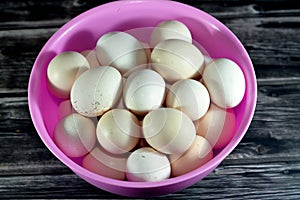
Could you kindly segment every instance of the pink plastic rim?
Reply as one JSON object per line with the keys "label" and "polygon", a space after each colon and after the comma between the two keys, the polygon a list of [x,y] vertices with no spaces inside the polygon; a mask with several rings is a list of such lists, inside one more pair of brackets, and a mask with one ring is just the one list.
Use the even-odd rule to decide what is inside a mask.
{"label": "pink plastic rim", "polygon": [[[28,92],[28,98],[29,108],[33,123],[40,137],[49,150],[62,162],[77,174],[82,174],[90,179],[102,182],[111,185],[129,188],[154,188],[176,184],[196,177],[197,176],[215,168],[238,144],[241,140],[246,132],[250,124],[253,117],[256,104],[257,94],[257,87],[255,74],[251,60],[243,46],[236,36],[224,25],[216,19],[208,14],[198,9],[181,3],[169,1],[134,0],[129,1],[124,1],[114,2],[102,5],[87,11],[74,18],[58,30],[47,42],[39,54],[33,66],[29,81]],[[56,146],[46,130],[42,115],[37,106],[38,102],[35,96],[37,84],[38,76],[36,72],[40,66],[37,64],[42,63],[42,52],[47,50],[52,45],[76,26],[78,22],[83,20],[91,15],[93,15],[101,10],[110,11],[114,12],[116,7],[125,6],[129,4],[135,4],[136,8],[144,7],[142,6],[161,7],[169,7],[169,9],[187,10],[196,18],[200,16],[205,20],[219,28],[228,37],[237,45],[242,54],[245,54],[247,66],[251,66],[250,73],[251,73],[247,81],[248,82],[253,95],[252,100],[248,105],[247,103],[248,111],[244,116],[245,119],[241,125],[238,131],[241,134],[236,134],[229,144],[216,156],[212,160],[201,167],[193,171],[181,176],[157,182],[133,182],[116,180],[98,175],[87,170],[77,164],[61,152],[61,150]]]}

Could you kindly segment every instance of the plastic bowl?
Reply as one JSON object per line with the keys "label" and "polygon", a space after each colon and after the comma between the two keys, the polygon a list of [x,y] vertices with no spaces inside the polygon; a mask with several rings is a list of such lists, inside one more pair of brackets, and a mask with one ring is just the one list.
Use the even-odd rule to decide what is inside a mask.
{"label": "plastic bowl", "polygon": [[[163,195],[176,192],[194,184],[203,178],[216,168],[222,161],[238,144],[246,132],[249,126],[254,113],[256,102],[257,89],[255,73],[250,59],[246,51],[243,46],[234,34],[224,25],[216,19],[208,14],[196,8],[180,3],[171,1],[139,0],[131,0],[127,1],[118,1],[105,4],[94,8],[76,17],[59,29],[48,41],[42,49],[35,62],[29,80],[28,97],[30,113],[35,127],[42,140],[51,152],[61,161],[79,176],[88,182],[97,187],[116,194],[134,197],[143,197]],[[236,132],[229,144],[215,155],[213,159],[204,165],[197,169],[181,176],[162,181],[154,182],[133,182],[116,180],[98,175],[83,168],[80,164],[80,159],[72,159],[66,156],[56,145],[53,141],[53,131],[55,126],[58,121],[58,105],[62,100],[55,97],[49,93],[46,82],[46,71],[48,64],[53,57],[58,54],[65,51],[80,51],[94,48],[97,40],[101,35],[110,31],[123,31],[136,28],[145,27],[155,27],[160,21],[174,19],[185,23],[191,31],[194,40],[201,44],[213,58],[224,57],[234,60],[241,68],[245,76],[246,82],[246,92],[242,101],[234,110],[237,119],[236,126]]]}

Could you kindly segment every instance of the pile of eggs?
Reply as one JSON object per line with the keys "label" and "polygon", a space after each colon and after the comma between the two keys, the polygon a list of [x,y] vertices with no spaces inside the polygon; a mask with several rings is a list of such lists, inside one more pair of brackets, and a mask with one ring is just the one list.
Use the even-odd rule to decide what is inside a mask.
{"label": "pile of eggs", "polygon": [[243,73],[238,65],[230,59],[224,58],[209,59],[192,41],[192,36],[188,28],[181,22],[174,20],[160,22],[152,31],[149,44],[141,42],[132,35],[126,32],[110,32],[101,36],[97,42],[95,50],[86,50],[82,52],[69,51],[60,53],[52,59],[48,66],[47,72],[48,88],[56,97],[64,99],[59,106],[59,120],[54,131],[53,138],[58,147],[68,156],[72,158],[81,157],[83,167],[95,173],[115,179],[133,181],[157,181],[179,176],[198,168],[213,158],[213,149],[220,149],[227,145],[233,136],[235,129],[235,115],[232,108],[238,105],[243,98],[245,91],[245,81]]}

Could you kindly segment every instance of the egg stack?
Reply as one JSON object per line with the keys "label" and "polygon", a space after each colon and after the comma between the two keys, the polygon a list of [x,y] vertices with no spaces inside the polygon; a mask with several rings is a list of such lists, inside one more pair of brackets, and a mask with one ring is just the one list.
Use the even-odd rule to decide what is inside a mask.
{"label": "egg stack", "polygon": [[49,89],[56,97],[64,99],[59,106],[59,120],[54,131],[53,138],[58,147],[68,156],[72,158],[81,157],[83,167],[95,173],[115,179],[133,181],[157,181],[185,174],[203,165],[213,158],[213,149],[221,149],[229,143],[235,131],[235,115],[232,108],[238,105],[242,101],[245,91],[245,81],[243,73],[238,65],[232,60],[225,58],[219,58],[211,59],[200,50],[193,41],[190,31],[183,23],[176,20],[169,20],[159,23],[152,31],[148,44],[140,41],[135,37],[127,32],[109,32],[100,37],[94,50],[86,50],[80,53],[72,51],[61,53],[53,58],[49,64],[47,71],[47,77]]}

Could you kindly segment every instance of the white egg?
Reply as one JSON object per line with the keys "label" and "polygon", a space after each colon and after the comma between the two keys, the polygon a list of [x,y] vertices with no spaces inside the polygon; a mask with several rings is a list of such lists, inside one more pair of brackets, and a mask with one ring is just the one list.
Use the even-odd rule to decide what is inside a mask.
{"label": "white egg", "polygon": [[145,147],[136,150],[128,157],[126,165],[126,176],[129,181],[148,182],[159,181],[167,179],[170,177],[171,169],[169,161],[166,155],[156,151],[153,149],[149,147]]}
{"label": "white egg", "polygon": [[100,64],[97,58],[96,51],[94,50],[85,50],[81,52],[82,55],[86,57],[86,58],[89,63],[90,67],[96,67],[100,66]]}
{"label": "white egg", "polygon": [[76,113],[74,113],[65,117],[59,121],[55,128],[54,133],[54,140],[57,145],[67,156],[74,157],[80,157],[86,154],[93,149],[96,141],[96,129],[94,124],[92,120],[81,115]]}
{"label": "white egg", "polygon": [[96,47],[97,58],[102,65],[108,65],[112,66],[116,68],[123,74],[129,71],[142,66],[147,66],[147,55],[145,50],[141,43],[135,38],[131,35],[127,33],[123,32],[112,32],[105,34],[99,38]]}
{"label": "white egg", "polygon": [[191,119],[187,115],[180,111],[176,109],[172,108],[159,108],[161,109],[154,110],[150,112],[144,117],[142,127],[144,136],[149,145],[155,149],[163,153],[168,154],[180,154],[187,150],[192,144],[196,135],[196,131],[193,123]]}
{"label": "white egg", "polygon": [[68,51],[69,52],[64,52],[59,54],[52,59],[49,64],[47,69],[47,73],[48,87],[52,93],[56,96],[60,98],[69,98],[71,88],[76,78],[85,71],[89,69],[90,67],[88,62],[84,56],[78,52]]}
{"label": "white egg", "polygon": [[123,91],[123,99],[127,108],[133,112],[141,115],[146,113],[151,110],[159,108],[162,104],[164,100],[165,94],[165,83],[163,79],[159,74],[152,70],[146,69],[142,69],[134,72],[128,77],[125,83]]}
{"label": "white egg", "polygon": [[208,90],[210,94],[211,100],[213,102],[217,105],[224,108],[231,108],[236,106],[242,101],[245,91],[245,79],[242,71],[236,63],[231,60],[224,58],[214,60],[205,67],[203,74],[203,79]]}
{"label": "white egg", "polygon": [[204,115],[207,111],[209,107],[210,103],[209,93],[208,92],[205,86],[198,81],[191,79],[184,79],[186,80],[181,80],[174,83],[170,88],[167,95],[166,102],[166,103],[168,107],[172,107],[178,109],[182,111],[186,114],[194,121],[198,119]]}
{"label": "white egg", "polygon": [[230,141],[234,135],[235,131],[236,121],[235,115],[233,109],[229,108],[227,109],[221,108],[213,104],[211,104],[209,109],[207,113],[201,118],[195,122],[195,125],[197,134],[206,138],[214,149],[219,149],[225,147]]}
{"label": "white egg", "polygon": [[210,144],[204,137],[200,136],[197,135],[191,147],[185,152],[181,155],[176,155],[174,154],[169,156],[169,157],[171,164],[171,173],[172,177],[174,177],[182,175],[187,173],[200,167],[209,161],[213,158],[213,153],[212,148]]}
{"label": "white egg", "polygon": [[[123,95],[121,94],[121,96],[119,100],[113,108],[123,109],[127,109],[126,108],[123,98]],[[123,86],[125,85],[126,79],[123,75],[122,80],[122,92],[123,94]]]}
{"label": "white egg", "polygon": [[208,63],[212,62],[213,59],[210,57],[206,55],[204,55],[204,61],[205,65],[210,64]]}
{"label": "white egg", "polygon": [[133,149],[138,143],[141,136],[141,128],[139,124],[139,120],[132,113],[127,110],[123,109],[114,109],[105,113],[100,119],[97,126],[97,138],[100,145],[107,151],[111,153],[118,154],[122,154],[127,152]]}
{"label": "white egg", "polygon": [[72,113],[76,113],[76,112],[73,108],[70,100],[66,100],[64,101],[59,104],[58,113],[59,119],[61,119],[68,115]]}
{"label": "white egg", "polygon": [[175,20],[168,20],[160,23],[156,26],[152,32],[150,37],[150,41],[151,47],[155,47],[159,42],[170,39],[179,39],[184,40],[191,43],[192,41],[192,37],[190,32],[186,25],[179,21]]}
{"label": "white egg", "polygon": [[82,162],[82,166],[86,169],[97,174],[107,177],[119,180],[125,180],[126,178],[125,172],[126,170],[126,164],[128,156],[128,154],[119,154],[121,155],[112,154],[104,150],[103,148],[99,147],[95,147],[89,154],[85,156]]}
{"label": "white egg", "polygon": [[75,81],[71,90],[71,102],[74,109],[79,113],[85,116],[92,117],[102,115],[106,111],[112,108],[119,100],[121,95],[122,87],[122,79],[121,75],[115,68],[108,66],[102,66],[100,67],[95,67],[85,72],[79,77]]}
{"label": "white egg", "polygon": [[166,40],[161,42],[156,45],[151,54],[151,60],[152,68],[158,72],[166,81],[172,83],[178,80],[192,78],[199,76],[201,72],[204,65],[204,57],[200,50],[195,46],[191,43],[181,40],[173,39],[169,39],[171,40]]}

